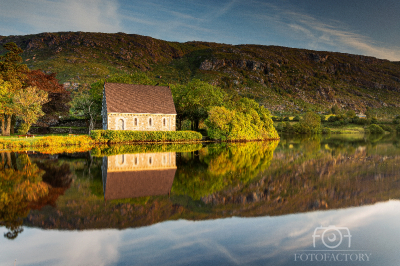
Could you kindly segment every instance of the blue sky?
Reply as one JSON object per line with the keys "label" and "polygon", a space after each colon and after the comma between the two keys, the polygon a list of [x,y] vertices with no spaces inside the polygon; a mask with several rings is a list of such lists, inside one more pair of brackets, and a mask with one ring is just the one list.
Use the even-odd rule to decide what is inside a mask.
{"label": "blue sky", "polygon": [[19,35],[63,31],[121,32],[144,35],[164,40],[182,42],[195,40],[233,44],[250,44],[275,45],[316,50],[323,50],[368,55],[400,62],[400,1],[396,0],[281,0],[202,0],[148,0],[142,1],[131,0],[0,0],[0,35]]}

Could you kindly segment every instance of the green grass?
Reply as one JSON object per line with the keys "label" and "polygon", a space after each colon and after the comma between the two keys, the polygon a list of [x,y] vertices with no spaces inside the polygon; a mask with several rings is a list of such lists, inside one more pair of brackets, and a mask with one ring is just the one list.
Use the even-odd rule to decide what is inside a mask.
{"label": "green grass", "polygon": [[324,125],[324,127],[326,127],[330,129],[331,130],[331,134],[362,134],[366,131],[364,131],[364,127],[360,125],[351,124],[339,126],[336,126],[336,127],[330,124],[328,125]]}

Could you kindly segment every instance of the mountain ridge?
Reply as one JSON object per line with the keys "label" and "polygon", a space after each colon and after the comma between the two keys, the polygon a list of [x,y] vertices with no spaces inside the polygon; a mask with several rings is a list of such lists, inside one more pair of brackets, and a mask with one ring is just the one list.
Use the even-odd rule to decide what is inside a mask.
{"label": "mountain ridge", "polygon": [[[256,99],[260,103],[273,111],[288,112],[302,112],[306,110],[323,111],[336,104],[345,109],[352,109],[358,112],[364,112],[367,107],[376,108],[383,114],[392,114],[400,111],[400,63],[368,56],[325,51],[318,51],[278,46],[250,45],[251,44],[237,45],[195,41],[182,43],[165,41],[135,34],[113,33],[57,32],[15,36],[0,36],[0,45],[9,42],[14,42],[24,50],[23,59],[30,69],[41,69],[47,73],[56,72],[59,81],[88,85],[100,79],[115,75],[138,72],[143,72],[160,84],[186,83],[192,79],[197,78],[219,86],[229,92]],[[6,51],[1,47],[0,55]]]}

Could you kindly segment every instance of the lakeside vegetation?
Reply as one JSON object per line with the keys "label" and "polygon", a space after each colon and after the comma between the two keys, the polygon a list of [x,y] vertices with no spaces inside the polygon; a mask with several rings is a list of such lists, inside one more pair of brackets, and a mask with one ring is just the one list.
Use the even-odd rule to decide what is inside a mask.
{"label": "lakeside vegetation", "polygon": [[[270,111],[254,99],[247,98],[235,91],[194,77],[182,83],[167,84],[171,89],[177,112],[177,129],[181,130],[174,133],[153,132],[141,133],[137,132],[99,131],[93,131],[95,122],[101,119],[102,93],[104,80],[98,80],[90,85],[68,92],[63,86],[59,84],[55,74],[46,74],[38,70],[29,70],[26,65],[22,64],[22,50],[14,43],[8,43],[3,46],[8,52],[0,56],[0,114],[3,135],[12,135],[17,125],[19,134],[26,134],[33,123],[40,127],[50,120],[57,121],[62,115],[88,120],[88,132],[94,142],[101,143],[107,142],[116,143],[120,142],[199,141],[204,136],[217,141],[246,141],[280,139],[278,132],[286,134],[345,134],[352,133],[381,134],[386,131],[391,132],[399,131],[397,126],[382,124],[389,122],[377,119],[378,112],[374,109],[367,107],[366,112],[366,118],[358,118],[354,110],[343,110],[336,105],[329,109],[324,115],[316,113],[310,109],[302,113],[297,112],[285,117],[273,117]],[[84,141],[69,139],[24,140],[12,141],[4,139],[0,144],[3,148],[10,147],[35,147],[79,145],[92,145],[92,141],[88,139]],[[133,84],[159,85],[159,82],[151,78],[144,71],[127,74],[117,74],[108,78],[106,82],[113,82]],[[398,115],[393,119],[393,124],[400,124],[400,119]],[[190,130],[198,132],[189,133],[183,130]]]}

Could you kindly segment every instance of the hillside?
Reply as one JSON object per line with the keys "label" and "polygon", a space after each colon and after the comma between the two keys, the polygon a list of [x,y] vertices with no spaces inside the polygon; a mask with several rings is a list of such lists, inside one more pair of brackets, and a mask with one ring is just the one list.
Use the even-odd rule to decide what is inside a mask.
{"label": "hillside", "polygon": [[[30,69],[41,69],[46,72],[56,72],[60,82],[78,83],[83,86],[111,75],[143,71],[159,84],[184,83],[194,78],[198,78],[220,86],[230,92],[253,98],[270,109],[276,111],[302,111],[308,108],[322,112],[336,103],[345,109],[351,109],[361,112],[367,107],[379,108],[380,113],[390,116],[400,111],[400,63],[364,56],[272,46],[250,45],[234,45],[200,42],[177,43],[164,41],[144,36],[120,33],[113,34],[74,32],[60,32],[20,36],[0,36],[0,45],[9,42],[15,42],[24,50],[23,59]],[[4,49],[0,47],[0,54],[5,53]]]}

